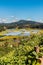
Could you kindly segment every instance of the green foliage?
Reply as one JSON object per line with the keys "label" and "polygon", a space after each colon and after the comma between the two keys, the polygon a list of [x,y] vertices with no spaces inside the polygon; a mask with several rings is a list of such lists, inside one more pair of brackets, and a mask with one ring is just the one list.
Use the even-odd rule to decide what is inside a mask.
{"label": "green foliage", "polygon": [[[1,50],[0,54],[2,52],[6,52],[1,55],[3,56],[0,56],[0,65],[40,65],[39,61],[37,59],[41,56],[43,56],[43,35],[34,35],[36,34],[33,35],[29,37],[25,37],[20,39],[20,43],[19,46],[13,46],[13,43],[15,44],[15,42],[11,43],[12,44],[6,44],[2,47],[0,47],[0,52]],[[38,45],[40,49],[40,52],[38,53],[35,52],[34,47]],[[7,43],[11,42],[7,40]],[[9,46],[12,45],[12,47]],[[2,49],[3,49],[3,50],[2,51]],[[5,53],[6,53],[6,54],[5,55]]]}

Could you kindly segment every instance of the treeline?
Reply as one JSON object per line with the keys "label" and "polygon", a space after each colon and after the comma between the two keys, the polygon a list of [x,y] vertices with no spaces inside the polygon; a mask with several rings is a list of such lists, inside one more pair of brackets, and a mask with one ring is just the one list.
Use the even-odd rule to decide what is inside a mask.
{"label": "treeline", "polygon": [[33,21],[21,20],[20,21],[11,23],[0,23],[0,31],[4,30],[5,26],[7,29],[18,28],[36,28],[43,29],[43,23],[41,23]]}

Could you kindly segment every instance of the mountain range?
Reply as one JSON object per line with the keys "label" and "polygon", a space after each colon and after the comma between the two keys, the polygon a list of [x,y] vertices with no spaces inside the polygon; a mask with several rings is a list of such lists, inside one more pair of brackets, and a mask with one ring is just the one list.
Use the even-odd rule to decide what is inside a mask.
{"label": "mountain range", "polygon": [[20,21],[9,23],[0,23],[0,29],[4,29],[2,28],[5,27],[9,29],[14,28],[39,28],[43,29],[43,23],[38,22],[34,21],[22,20],[18,20]]}

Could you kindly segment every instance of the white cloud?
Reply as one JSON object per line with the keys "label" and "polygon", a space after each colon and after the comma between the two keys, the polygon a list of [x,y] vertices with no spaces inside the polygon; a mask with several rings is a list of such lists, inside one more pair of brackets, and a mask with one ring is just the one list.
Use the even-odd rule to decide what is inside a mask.
{"label": "white cloud", "polygon": [[18,20],[18,18],[14,18],[17,20]]}
{"label": "white cloud", "polygon": [[40,22],[42,22],[41,18],[39,21]]}
{"label": "white cloud", "polygon": [[0,17],[0,22],[1,24],[2,20]]}
{"label": "white cloud", "polygon": [[[13,16],[12,15],[9,19],[9,17],[5,18],[0,18],[0,23],[6,23],[15,22],[19,21],[17,20],[19,19]],[[10,18],[13,17],[15,18]]]}
{"label": "white cloud", "polygon": [[12,20],[12,22],[16,22],[16,20]]}
{"label": "white cloud", "polygon": [[43,23],[43,20],[39,19],[41,20],[38,21]]}
{"label": "white cloud", "polygon": [[17,22],[17,20],[12,20],[12,22]]}
{"label": "white cloud", "polygon": [[15,17],[12,21],[13,22],[17,22],[18,20],[19,19]]}
{"label": "white cloud", "polygon": [[5,19],[2,19],[2,22],[5,23],[7,22],[7,19],[3,18]]}
{"label": "white cloud", "polygon": [[10,16],[13,18],[15,16]]}
{"label": "white cloud", "polygon": [[32,19],[28,18],[27,20],[30,21]]}
{"label": "white cloud", "polygon": [[18,18],[16,18],[11,21],[13,22],[17,22],[18,20]]}

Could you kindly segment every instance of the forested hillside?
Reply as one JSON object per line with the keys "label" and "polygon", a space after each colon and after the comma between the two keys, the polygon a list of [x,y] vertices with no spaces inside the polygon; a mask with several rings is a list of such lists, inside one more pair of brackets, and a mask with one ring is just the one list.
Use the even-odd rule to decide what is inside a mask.
{"label": "forested hillside", "polygon": [[21,29],[19,28],[34,28],[43,29],[43,23],[41,23],[33,21],[21,20],[19,20],[19,21],[11,23],[0,23],[0,31],[5,29],[3,28],[6,27],[8,29],[17,28]]}

